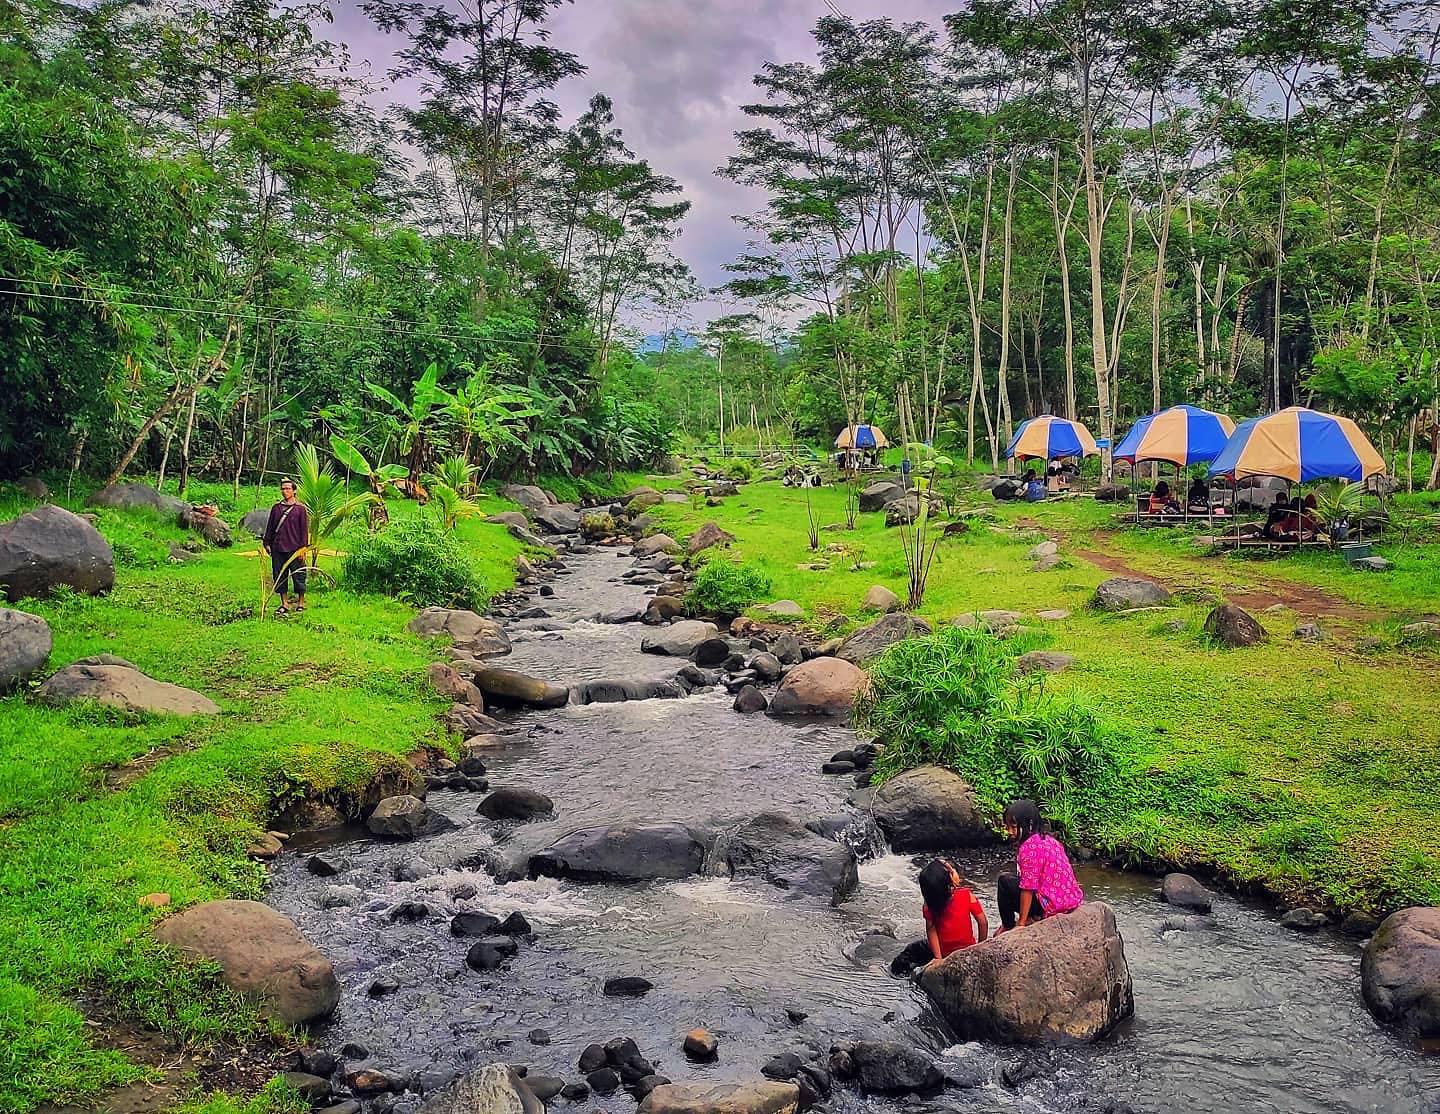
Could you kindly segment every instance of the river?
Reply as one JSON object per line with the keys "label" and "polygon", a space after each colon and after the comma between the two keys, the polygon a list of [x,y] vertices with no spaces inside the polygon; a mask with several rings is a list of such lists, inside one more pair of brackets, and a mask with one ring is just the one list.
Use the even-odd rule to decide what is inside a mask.
{"label": "river", "polygon": [[[381,843],[355,830],[296,839],[296,852],[322,844],[344,870],[325,880],[307,873],[304,853],[282,855],[268,897],[334,960],[344,989],[341,1007],[317,1039],[328,1050],[361,1044],[374,1063],[428,1091],[473,1066],[502,1059],[572,1081],[584,1046],[626,1034],[670,1079],[747,1079],[776,1053],[867,1036],[918,1043],[983,1083],[897,1103],[836,1090],[831,1110],[1097,1111],[1130,1107],[1139,1112],[1335,1114],[1440,1110],[1440,1060],[1376,1025],[1360,1001],[1358,943],[1333,935],[1301,936],[1262,908],[1221,895],[1212,918],[1198,930],[1158,898],[1155,878],[1081,867],[1086,894],[1115,908],[1134,982],[1136,1017],[1096,1046],[1045,1051],[951,1044],[923,995],[857,944],[879,930],[909,940],[922,932],[914,863],[881,847],[862,861],[857,895],[837,908],[752,881],[703,874],[683,881],[623,886],[519,878],[526,856],[570,830],[608,821],[661,819],[723,826],[767,810],[807,819],[851,814],[851,833],[868,843],[871,829],[846,803],[852,780],[820,775],[821,762],[855,738],[843,724],[784,722],[732,712],[730,695],[719,689],[679,699],[591,705],[504,715],[513,733],[488,763],[491,784],[527,786],[555,799],[556,818],[514,827],[476,817],[479,794],[437,789],[428,802],[456,827],[408,844]],[[565,684],[601,678],[668,679],[684,662],[638,652],[644,626],[597,624],[589,617],[639,602],[645,589],[619,581],[632,562],[613,550],[573,556],[543,605],[561,630],[510,629],[516,646],[503,665]],[[448,917],[464,909],[524,914],[537,934],[503,970],[481,974],[465,967],[466,940],[450,936]],[[992,881],[1004,862],[1000,852],[958,856],[996,923]],[[712,1065],[687,1063],[679,1042],[696,1025],[719,1036],[720,1056]],[[603,997],[604,980],[641,974],[655,985],[642,999]],[[416,881],[395,881],[396,866],[420,855],[443,868]],[[576,1110],[634,1111],[624,1091],[576,1104]],[[392,923],[387,914],[401,901],[424,902],[430,913],[418,921]],[[332,886],[356,887],[345,904],[322,909]],[[404,1114],[420,1101],[408,1093],[378,1104]],[[399,984],[383,998],[366,993],[377,978]],[[536,1029],[546,1030],[550,1044],[531,1044]]]}

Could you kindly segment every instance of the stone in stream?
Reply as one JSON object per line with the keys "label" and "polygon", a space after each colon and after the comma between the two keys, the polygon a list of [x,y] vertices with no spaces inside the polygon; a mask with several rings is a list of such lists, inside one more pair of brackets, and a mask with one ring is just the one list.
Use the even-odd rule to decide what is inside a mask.
{"label": "stone in stream", "polygon": [[730,657],[732,652],[729,642],[724,638],[716,636],[706,639],[695,646],[690,655],[696,665],[703,668],[711,668],[725,664]]}
{"label": "stone in stream", "polygon": [[495,820],[526,822],[554,813],[554,804],[551,798],[539,792],[523,787],[500,787],[495,790],[480,803],[477,810],[478,815]]}
{"label": "stone in stream", "polygon": [[1329,924],[1329,920],[1325,915],[1307,908],[1296,908],[1285,913],[1280,920],[1281,926],[1294,931],[1305,932],[1315,932]]}
{"label": "stone in stream", "polygon": [[1440,1037],[1440,907],[1411,907],[1392,914],[1381,923],[1365,947],[1361,963],[1362,994],[1367,1006],[1379,1021],[1403,1027],[1423,1038]]}
{"label": "stone in stream", "polygon": [[1232,648],[1242,648],[1254,646],[1266,641],[1267,635],[1262,625],[1252,616],[1240,607],[1227,602],[1216,606],[1208,615],[1204,624],[1204,632],[1217,642]]}
{"label": "stone in stream", "polygon": [[1056,1040],[1094,1041],[1134,1012],[1131,978],[1113,911],[1103,903],[1089,901],[1074,912],[1047,918],[1022,930],[1004,933],[982,946],[959,950],[923,970],[919,982],[961,1041],[990,1040],[1005,1043],[1035,1043]]}
{"label": "stone in stream", "polygon": [[531,876],[551,876],[586,882],[672,880],[690,876],[701,869],[705,855],[705,845],[695,830],[677,823],[622,823],[586,828],[567,834],[547,848],[530,857],[527,868]]}
{"label": "stone in stream", "polygon": [[700,1082],[662,1085],[651,1091],[639,1106],[639,1114],[797,1114],[800,1097],[799,1087],[792,1083],[764,1080],[744,1082],[714,1083]]}
{"label": "stone in stream", "polygon": [[682,1045],[683,1052],[690,1059],[702,1062],[714,1060],[718,1054],[718,1039],[709,1030],[702,1028],[696,1028],[687,1033]]}
{"label": "stone in stream", "polygon": [[511,936],[528,936],[532,934],[532,926],[520,911],[512,911],[499,924],[494,930],[495,934]]}
{"label": "stone in stream", "polygon": [[511,939],[502,938],[493,940],[482,940],[471,946],[466,954],[465,961],[470,968],[479,971],[487,971],[496,970],[518,953],[518,945]]}
{"label": "stone in stream", "polygon": [[491,1064],[463,1076],[430,1097],[419,1108],[416,1114],[544,1114],[545,1108],[521,1078],[507,1064]]}
{"label": "stone in stream", "polygon": [[854,664],[836,657],[817,657],[794,667],[784,678],[779,689],[771,701],[769,711],[772,716],[804,715],[846,716],[850,713],[857,697],[869,688],[869,677]]}
{"label": "stone in stream", "polygon": [[930,851],[971,847],[993,843],[996,837],[993,829],[985,817],[970,785],[956,773],[942,767],[922,766],[904,772],[890,779],[875,792],[872,807],[875,819],[896,852]]}
{"label": "stone in stream", "polygon": [[587,1083],[579,1081],[575,1081],[566,1084],[561,1093],[561,1097],[570,1102],[582,1102],[590,1097],[590,1089]]}
{"label": "stone in stream", "polygon": [[682,600],[678,598],[664,595],[658,595],[651,599],[646,608],[642,621],[649,625],[656,625],[683,615],[684,607]]}
{"label": "stone in stream", "polygon": [[781,634],[775,641],[772,647],[772,652],[783,666],[798,665],[804,660],[804,648],[798,637],[792,632],[787,631]]}
{"label": "stone in stream", "polygon": [[529,1043],[535,1046],[549,1046],[552,1042],[552,1038],[550,1034],[547,1030],[538,1028],[530,1031],[527,1035],[527,1039]]}
{"label": "stone in stream", "polygon": [[641,644],[641,652],[679,657],[689,657],[700,644],[719,635],[718,628],[712,623],[696,620],[679,620],[646,635]]}
{"label": "stone in stream", "polygon": [[669,1085],[672,1081],[667,1077],[653,1073],[642,1077],[629,1086],[629,1090],[635,1099],[642,1102],[649,1094],[660,1086]]}
{"label": "stone in stream", "polygon": [[603,1045],[596,1043],[587,1046],[582,1052],[578,1061],[578,1068],[581,1073],[588,1074],[607,1065],[608,1061],[607,1055]]}
{"label": "stone in stream", "polygon": [[576,507],[570,504],[555,504],[531,511],[531,516],[537,527],[544,533],[550,535],[572,534],[578,532],[581,526],[581,517]]}
{"label": "stone in stream", "polygon": [[669,535],[661,533],[650,536],[636,543],[632,551],[633,556],[640,558],[652,557],[661,553],[680,553],[681,549],[678,543]]}
{"label": "stone in stream", "polygon": [[586,1083],[593,1092],[600,1095],[610,1095],[620,1088],[620,1077],[611,1067],[603,1066],[590,1072],[586,1077]]}
{"label": "stone in stream", "polygon": [[463,937],[483,936],[496,934],[501,919],[488,913],[475,911],[467,911],[456,914],[449,923],[452,935]]}
{"label": "stone in stream", "polygon": [[771,682],[781,679],[783,668],[781,661],[772,653],[762,651],[757,653],[750,659],[749,666],[761,680]]}
{"label": "stone in stream", "polygon": [[742,714],[754,714],[764,712],[768,706],[768,702],[763,692],[753,684],[746,684],[739,691],[732,705],[733,710]]}
{"label": "stone in stream", "polygon": [[114,556],[109,544],[90,522],[58,506],[46,504],[0,526],[0,588],[11,603],[27,597],[46,597],[57,587],[66,586],[82,593],[93,595],[109,591],[114,585]]}
{"label": "stone in stream", "polygon": [[907,639],[931,633],[931,627],[926,621],[904,613],[886,614],[875,622],[856,631],[844,639],[836,656],[854,664],[862,664],[877,656],[894,643]]}
{"label": "stone in stream", "polygon": [[838,1063],[846,1071],[836,1072],[861,1091],[886,1094],[929,1093],[939,1090],[944,1084],[944,1075],[933,1060],[920,1050],[898,1042],[866,1040],[841,1047],[847,1056]]}
{"label": "stone in stream", "polygon": [[409,794],[384,798],[378,803],[366,822],[367,829],[374,835],[396,839],[413,839],[418,835],[430,818],[430,810],[424,802]]}
{"label": "stone in stream", "polygon": [[659,699],[679,699],[687,693],[680,683],[671,681],[599,680],[583,682],[570,687],[570,704],[581,705]]}
{"label": "stone in stream", "polygon": [[653,988],[653,984],[648,980],[639,976],[618,976],[606,980],[603,987],[603,994],[607,997],[641,997],[648,993]]}
{"label": "stone in stream", "polygon": [[73,664],[56,672],[40,686],[36,696],[40,702],[55,706],[78,702],[91,702],[129,712],[149,712],[179,715],[218,715],[222,709],[213,701],[192,689],[156,680],[133,668],[114,665],[96,666]]}
{"label": "stone in stream", "polygon": [[1213,894],[1193,877],[1187,874],[1175,872],[1166,875],[1162,881],[1161,896],[1163,901],[1175,907],[1203,914],[1211,913],[1213,905]]}
{"label": "stone in stream", "polygon": [[484,703],[482,694],[478,687],[459,672],[456,668],[441,662],[431,662],[427,668],[426,676],[431,686],[438,695],[449,701],[471,705],[483,711]]}
{"label": "stone in stream", "polygon": [[298,1024],[331,1014],[339,1000],[340,988],[332,963],[314,947],[288,918],[258,901],[222,900],[202,903],[161,921],[153,931],[156,939],[190,956],[213,962],[219,967],[221,980],[234,992],[258,1000],[261,1014],[287,1024]]}
{"label": "stone in stream", "polygon": [[1152,581],[1137,578],[1117,577],[1106,580],[1098,586],[1092,599],[1092,606],[1100,611],[1117,612],[1139,608],[1163,605],[1170,602],[1171,596],[1168,590]]}
{"label": "stone in stream", "polygon": [[322,1077],[305,1072],[292,1071],[283,1073],[280,1077],[288,1087],[313,1106],[318,1104],[330,1094],[331,1089],[329,1081]]}
{"label": "stone in stream", "polygon": [[745,823],[730,833],[726,855],[726,864],[734,877],[757,876],[778,888],[807,896],[822,897],[837,906],[853,893],[858,884],[856,859],[850,848],[816,834],[797,821],[777,813],[763,813]]}
{"label": "stone in stream", "polygon": [[473,672],[473,682],[486,698],[498,705],[510,707],[525,706],[550,709],[564,706],[569,700],[568,688],[530,677],[517,671],[489,666],[483,666]]}
{"label": "stone in stream", "polygon": [[27,613],[0,607],[0,694],[7,693],[22,684],[40,671],[48,660],[53,644],[52,634],[48,625],[42,618]]}

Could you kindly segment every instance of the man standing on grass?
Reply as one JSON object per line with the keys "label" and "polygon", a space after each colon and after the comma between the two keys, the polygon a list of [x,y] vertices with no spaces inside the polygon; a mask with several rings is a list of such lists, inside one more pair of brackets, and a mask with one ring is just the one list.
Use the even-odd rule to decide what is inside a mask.
{"label": "man standing on grass", "polygon": [[[272,506],[262,541],[262,547],[271,556],[273,577],[281,602],[276,614],[282,616],[305,610],[306,569],[305,560],[309,534],[308,509],[296,499],[296,484],[287,478],[280,483],[281,500]],[[296,598],[294,608],[290,607],[289,590],[292,584]]]}

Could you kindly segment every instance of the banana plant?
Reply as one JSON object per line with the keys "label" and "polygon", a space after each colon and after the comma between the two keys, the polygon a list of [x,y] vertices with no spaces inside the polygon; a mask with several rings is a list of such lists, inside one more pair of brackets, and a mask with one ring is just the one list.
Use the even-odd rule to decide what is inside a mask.
{"label": "banana plant", "polygon": [[322,543],[329,538],[354,514],[362,508],[382,502],[379,495],[369,491],[352,497],[345,484],[334,472],[328,462],[322,463],[314,444],[301,444],[296,451],[297,472],[300,478],[297,499],[307,508],[309,523],[308,548],[311,568],[317,566]]}
{"label": "banana plant", "polygon": [[405,465],[399,464],[372,465],[359,448],[335,434],[329,441],[333,454],[348,471],[365,478],[371,491],[377,495],[382,494],[388,483],[408,476],[409,470]]}
{"label": "banana plant", "polygon": [[430,427],[445,394],[439,386],[439,365],[432,362],[412,386],[410,400],[406,402],[378,384],[367,383],[366,388],[369,394],[389,407],[398,421],[400,434],[400,451],[410,456],[407,474],[412,481],[418,483],[429,455],[429,439]]}

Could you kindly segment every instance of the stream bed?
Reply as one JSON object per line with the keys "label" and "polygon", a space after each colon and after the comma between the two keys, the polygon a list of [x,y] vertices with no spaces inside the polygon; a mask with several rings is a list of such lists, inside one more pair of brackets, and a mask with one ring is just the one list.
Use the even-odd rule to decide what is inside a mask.
{"label": "stream bed", "polygon": [[[670,1079],[748,1080],[776,1053],[863,1037],[921,1045],[977,1084],[924,1099],[883,1100],[836,1089],[829,1110],[1092,1111],[1318,1114],[1440,1111],[1440,1060],[1375,1024],[1360,1000],[1358,943],[1329,933],[1302,937],[1264,909],[1220,895],[1213,916],[1198,924],[1158,901],[1154,878],[1089,867],[1079,869],[1087,895],[1115,908],[1134,982],[1136,1016],[1097,1046],[1044,1050],[950,1043],[941,1021],[910,982],[892,978],[876,933],[908,941],[922,932],[913,860],[886,852],[866,818],[846,803],[852,779],[820,775],[822,761],[855,741],[846,725],[738,715],[722,688],[678,699],[572,706],[549,712],[499,713],[513,733],[487,762],[490,784],[536,789],[555,800],[555,818],[516,826],[476,816],[480,794],[436,789],[428,802],[455,827],[410,843],[382,843],[355,829],[297,837],[276,865],[269,899],[335,962],[343,1001],[317,1041],[401,1074],[422,1094],[481,1064],[502,1060],[574,1081],[584,1046],[626,1035]],[[526,857],[573,829],[622,820],[671,820],[720,828],[767,810],[806,820],[832,818],[862,854],[858,892],[838,907],[750,880],[709,874],[639,886],[521,878]],[[511,623],[514,651],[499,664],[554,681],[669,678],[684,661],[639,652],[644,626],[593,622],[595,615],[642,603],[645,589],[619,580],[633,562],[613,550],[571,556],[544,605],[551,621]],[[462,910],[523,914],[536,935],[499,971],[473,972],[463,962],[469,940],[450,935],[449,918]],[[997,925],[992,879],[1007,865],[1004,849],[956,856]],[[687,1030],[708,1027],[721,1042],[716,1063],[690,1064],[679,1049]],[[640,999],[602,996],[607,978],[643,975],[655,988]],[[580,1110],[634,1111],[634,1100],[623,1091],[573,1104]],[[305,869],[308,853],[322,846],[341,872],[321,879]],[[390,911],[407,900],[428,907],[422,919],[391,921]],[[419,1104],[415,1093],[378,1103],[401,1114]],[[367,993],[377,979],[398,986],[380,998]]]}

